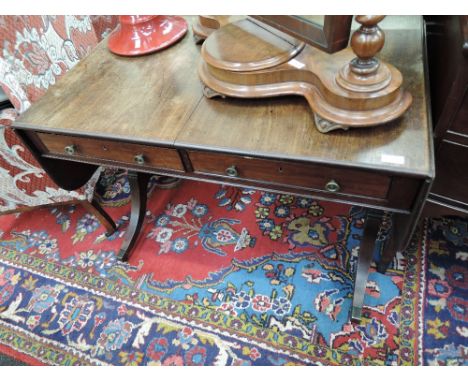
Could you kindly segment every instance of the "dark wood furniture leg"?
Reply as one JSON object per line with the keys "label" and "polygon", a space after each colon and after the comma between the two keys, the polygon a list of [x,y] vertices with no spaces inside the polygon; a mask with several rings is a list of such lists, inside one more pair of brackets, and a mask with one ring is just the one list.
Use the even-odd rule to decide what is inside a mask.
{"label": "dark wood furniture leg", "polygon": [[146,212],[147,194],[147,188],[150,177],[151,179],[151,174],[141,173],[132,171],[128,171],[128,175],[131,191],[131,212],[130,219],[125,238],[120,250],[118,258],[122,261],[127,261],[132,250],[138,238]]}
{"label": "dark wood furniture leg", "polygon": [[104,226],[107,231],[106,236],[110,236],[115,232],[117,228],[115,223],[112,219],[102,207],[97,200],[94,199],[90,202],[86,201],[82,203],[83,207],[91,214],[97,217],[100,223]]}
{"label": "dark wood furniture leg", "polygon": [[394,222],[393,215],[389,213],[385,213],[382,220],[382,225],[386,222],[390,227],[384,242],[382,243],[383,247],[380,260],[377,264],[377,271],[380,273],[385,274],[390,264],[395,257],[397,251],[396,247],[395,236],[395,226]]}
{"label": "dark wood furniture leg", "polygon": [[351,320],[354,322],[360,322],[366,287],[370,266],[381,221],[382,212],[369,209],[367,213],[363,236],[360,247],[357,267],[355,275],[353,300],[351,314]]}
{"label": "dark wood furniture leg", "polygon": [[409,243],[416,227],[425,201],[429,192],[432,180],[427,178],[422,184],[414,205],[410,214],[403,214],[395,213],[391,215],[385,215],[385,213],[380,211],[369,209],[367,213],[366,221],[363,236],[361,243],[360,250],[356,272],[353,299],[351,314],[351,319],[354,323],[360,321],[368,276],[376,241],[379,236],[379,229],[384,218],[391,218],[392,229],[386,239],[383,243],[384,247],[381,259],[377,265],[378,272],[385,273],[388,267],[397,252],[405,250]]}
{"label": "dark wood furniture leg", "polygon": [[[411,212],[407,214],[394,213],[390,215],[386,215],[390,218],[390,222],[392,228],[388,236],[383,244],[384,248],[382,254],[381,259],[377,265],[377,270],[381,273],[385,273],[397,252],[404,252],[409,245],[419,220],[432,183],[432,179],[426,179],[422,184]],[[384,214],[384,219],[386,218]]]}

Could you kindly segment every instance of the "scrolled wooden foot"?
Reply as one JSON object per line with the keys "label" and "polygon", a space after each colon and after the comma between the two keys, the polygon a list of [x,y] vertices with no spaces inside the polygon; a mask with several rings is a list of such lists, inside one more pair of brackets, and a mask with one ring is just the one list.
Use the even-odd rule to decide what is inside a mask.
{"label": "scrolled wooden foot", "polygon": [[335,130],[348,130],[349,126],[342,125],[325,119],[321,117],[316,113],[313,113],[316,127],[321,133],[326,133]]}
{"label": "scrolled wooden foot", "polygon": [[219,93],[215,91],[209,87],[205,85],[203,87],[203,92],[204,96],[211,99],[211,98],[218,97],[225,98],[227,97],[223,94]]}

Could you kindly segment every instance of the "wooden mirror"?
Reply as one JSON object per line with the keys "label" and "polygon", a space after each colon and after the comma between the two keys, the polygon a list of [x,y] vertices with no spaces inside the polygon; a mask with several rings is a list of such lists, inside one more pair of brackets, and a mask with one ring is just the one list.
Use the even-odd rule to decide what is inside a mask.
{"label": "wooden mirror", "polygon": [[236,20],[213,16],[199,17],[200,28],[193,27],[194,34],[200,29],[200,40],[206,39],[201,48],[201,62],[198,73],[202,82],[205,96],[210,98],[217,97],[258,98],[289,95],[300,95],[305,97],[313,111],[317,129],[324,133],[339,129],[345,130],[356,127],[368,127],[386,123],[399,117],[408,109],[412,102],[412,96],[402,88],[403,77],[398,69],[376,57],[384,45],[385,35],[378,25],[385,15],[359,15],[354,18],[359,26],[350,39],[352,16],[252,16]]}
{"label": "wooden mirror", "polygon": [[315,15],[308,16],[262,15],[251,15],[250,17],[254,18],[311,45],[329,53],[338,51],[347,47],[349,39],[352,20],[352,16],[348,15],[321,16]]}

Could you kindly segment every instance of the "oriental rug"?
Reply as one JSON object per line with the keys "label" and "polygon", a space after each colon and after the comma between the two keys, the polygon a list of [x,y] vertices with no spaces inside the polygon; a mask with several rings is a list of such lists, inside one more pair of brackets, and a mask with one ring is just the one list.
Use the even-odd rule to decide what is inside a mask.
{"label": "oriental rug", "polygon": [[385,276],[372,271],[367,287],[363,321],[353,325],[349,320],[354,272],[364,220],[363,209],[299,197],[189,181],[172,190],[152,189],[144,229],[128,264],[115,259],[128,221],[128,184],[124,175],[109,174],[101,179],[99,191],[108,211],[118,223],[119,231],[107,238],[97,220],[79,207],[45,209],[0,217],[0,351],[32,364],[75,365],[334,365],[467,364],[466,269],[468,248],[465,220],[428,221],[419,228],[407,253],[397,258]]}

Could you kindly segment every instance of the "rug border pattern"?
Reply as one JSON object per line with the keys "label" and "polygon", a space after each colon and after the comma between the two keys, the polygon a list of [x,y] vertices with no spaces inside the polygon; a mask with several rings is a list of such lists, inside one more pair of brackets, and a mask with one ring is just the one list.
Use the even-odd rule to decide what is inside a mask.
{"label": "rug border pattern", "polygon": [[[341,351],[311,343],[296,336],[292,342],[291,336],[260,327],[250,323],[245,323],[226,314],[198,306],[193,306],[159,296],[152,295],[146,292],[132,289],[132,288],[90,273],[83,272],[66,265],[52,262],[8,248],[0,246],[0,261],[4,263],[57,281],[102,296],[124,303],[157,315],[162,315],[166,319],[196,326],[200,329],[218,334],[230,336],[240,340],[252,342],[254,339],[256,346],[275,351],[307,363],[338,365],[342,364],[342,357],[346,355],[346,363],[355,365],[374,364],[371,360],[365,360]],[[224,318],[216,321],[212,320],[215,314]],[[262,338],[253,335],[262,331]],[[376,365],[382,364],[376,361]]]}

